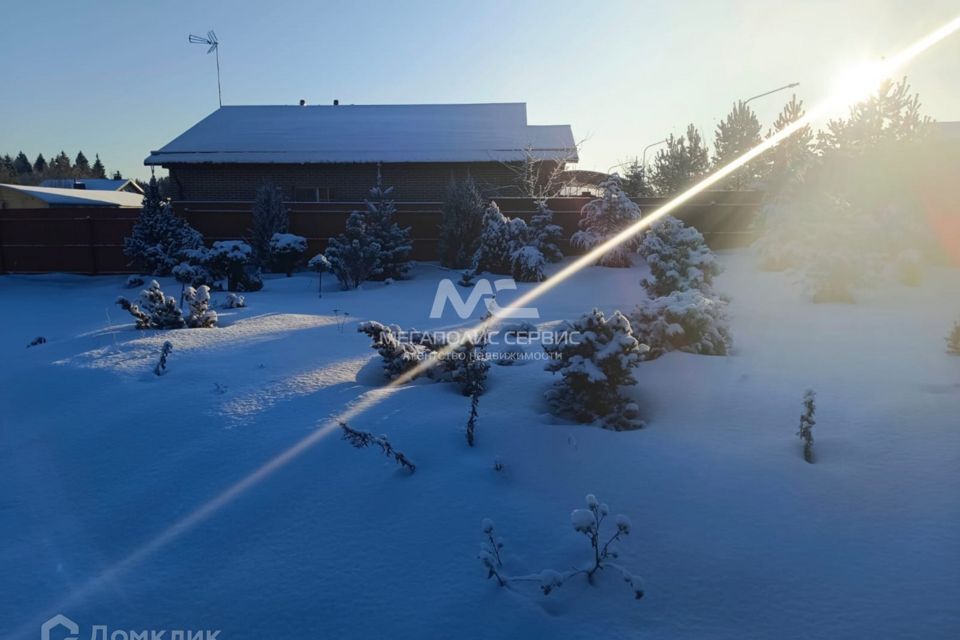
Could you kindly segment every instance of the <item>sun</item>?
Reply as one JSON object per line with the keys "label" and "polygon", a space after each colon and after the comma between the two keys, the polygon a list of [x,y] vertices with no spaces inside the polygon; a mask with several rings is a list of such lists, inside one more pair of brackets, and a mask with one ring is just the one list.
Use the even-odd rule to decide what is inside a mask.
{"label": "sun", "polygon": [[863,61],[844,68],[837,74],[833,82],[833,94],[837,102],[848,105],[861,101],[874,93],[881,83],[890,77],[894,70],[894,65],[885,60]]}

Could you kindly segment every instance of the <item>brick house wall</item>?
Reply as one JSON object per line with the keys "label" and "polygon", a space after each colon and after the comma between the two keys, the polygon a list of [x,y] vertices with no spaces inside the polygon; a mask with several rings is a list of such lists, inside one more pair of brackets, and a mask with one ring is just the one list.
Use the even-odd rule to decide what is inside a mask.
{"label": "brick house wall", "polygon": [[[330,200],[345,202],[363,201],[376,180],[377,164],[344,164],[175,164],[166,166],[170,173],[172,197],[178,201],[248,201],[254,198],[256,187],[265,180],[282,187],[286,198],[293,200],[295,188],[327,188],[331,190]],[[385,185],[394,187],[393,196],[397,201],[418,202],[442,201],[451,178],[464,179],[468,174],[472,176],[486,197],[518,196],[516,172],[498,162],[482,163],[404,163],[382,164],[380,168]],[[545,172],[550,169],[544,166],[541,170]]]}

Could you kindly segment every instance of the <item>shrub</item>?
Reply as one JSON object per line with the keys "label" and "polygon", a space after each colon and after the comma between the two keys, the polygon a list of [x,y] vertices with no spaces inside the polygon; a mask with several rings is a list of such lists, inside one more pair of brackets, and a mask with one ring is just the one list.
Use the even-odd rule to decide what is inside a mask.
{"label": "shrub", "polygon": [[635,309],[630,319],[634,334],[638,340],[649,347],[645,359],[654,359],[666,352],[676,350],[705,355],[727,355],[732,342],[725,311],[726,302],[696,289],[676,291],[668,295],[646,301]]}
{"label": "shrub", "polygon": [[216,241],[204,258],[212,277],[216,280],[227,278],[227,290],[234,291],[247,292],[260,290],[263,285],[259,267],[253,265],[253,251],[250,245],[242,241],[236,240]]}
{"label": "shrub", "polygon": [[570,333],[572,340],[543,346],[552,359],[546,364],[546,370],[562,376],[546,397],[557,413],[569,415],[581,422],[599,421],[604,427],[619,430],[641,427],[643,423],[638,420],[636,405],[628,401],[621,395],[620,387],[636,384],[632,369],[640,362],[642,353],[647,349],[634,338],[629,321],[617,310],[607,319],[601,311],[595,309],[574,322],[562,324],[561,329]]}
{"label": "shrub", "polygon": [[545,279],[544,269],[545,263],[544,255],[534,246],[528,245],[520,248],[512,254],[512,264],[511,271],[514,279],[519,282],[539,282]]}
{"label": "shrub", "polygon": [[[589,251],[609,240],[628,227],[641,219],[641,213],[639,208],[622,190],[619,177],[615,175],[601,183],[602,197],[586,204],[581,210],[580,229],[571,238],[572,245],[585,251]],[[612,267],[631,267],[631,254],[636,247],[636,239],[630,239],[610,249],[597,259],[597,265]]]}
{"label": "shrub", "polygon": [[170,205],[161,198],[156,179],[152,177],[143,201],[143,205],[130,237],[124,239],[124,254],[132,260],[132,264],[141,272],[156,275],[169,275],[174,266],[179,263],[184,252],[202,247],[203,239],[200,233],[194,229],[183,219],[175,215]]}
{"label": "shrub", "polygon": [[329,263],[331,271],[335,274],[344,290],[358,287],[379,269],[380,245],[367,234],[364,215],[354,211],[347,219],[345,233],[335,238],[331,238],[324,254]]}
{"label": "shrub", "polygon": [[169,341],[165,341],[162,346],[158,363],[157,364],[154,369],[155,375],[160,376],[166,373],[168,356],[169,356],[173,349],[173,344]]}
{"label": "shrub", "polygon": [[202,285],[197,288],[189,287],[185,288],[185,299],[189,306],[190,311],[186,319],[186,325],[191,328],[208,328],[216,326],[218,319],[217,312],[209,308],[210,300],[210,288],[206,285]]}
{"label": "shrub", "polygon": [[463,182],[451,181],[448,187],[445,200],[442,206],[439,234],[439,258],[442,266],[457,269],[464,269],[470,267],[479,245],[479,238],[482,232],[485,209],[483,199],[472,177],[468,176]]}
{"label": "shrub", "polygon": [[423,357],[425,349],[415,343],[399,340],[396,334],[400,330],[375,321],[362,322],[358,327],[358,331],[367,335],[373,342],[372,346],[377,350],[383,360],[383,369],[386,376],[389,380],[395,379],[418,365]]}
{"label": "shrub", "polygon": [[146,289],[141,292],[138,303],[134,303],[121,296],[117,300],[117,304],[132,315],[136,320],[136,329],[176,329],[183,328],[186,324],[176,300],[170,296],[166,296],[162,291],[158,282],[154,279]]}
{"label": "shrub", "polygon": [[804,410],[800,418],[800,425],[797,434],[803,442],[803,454],[804,460],[808,463],[814,463],[813,449],[814,439],[812,433],[812,428],[816,424],[815,417],[816,408],[815,405],[815,399],[816,393],[812,390],[807,390],[804,395],[803,402]]}
{"label": "shrub", "polygon": [[496,203],[492,202],[486,210],[479,246],[474,256],[473,269],[474,273],[487,272],[498,274],[511,274],[516,281],[531,282],[538,282],[544,279],[543,269],[545,261],[542,252],[532,243],[531,230],[521,218],[509,218],[503,215]]}
{"label": "shrub", "polygon": [[648,264],[652,275],[640,282],[651,297],[666,296],[676,291],[684,291],[690,289],[709,291],[715,276],[720,273],[720,266],[698,230],[673,217],[667,216],[659,221],[644,233],[638,251]]}
{"label": "shrub", "polygon": [[628,586],[637,600],[644,596],[642,580],[620,565],[612,562],[618,555],[613,545],[632,532],[632,525],[628,517],[621,514],[614,516],[615,530],[608,538],[603,532],[603,524],[609,516],[609,506],[599,501],[594,495],[590,494],[586,496],[586,509],[573,509],[570,518],[574,530],[588,538],[591,550],[591,560],[583,566],[562,572],[550,569],[526,576],[508,576],[503,569],[503,558],[501,551],[504,547],[504,540],[496,534],[493,521],[485,517],[480,524],[484,539],[481,545],[479,557],[490,578],[496,578],[500,586],[529,582],[536,582],[545,596],[561,586],[576,575],[584,575],[591,584],[596,574],[609,568],[615,571]]}
{"label": "shrub", "polygon": [[253,227],[250,231],[250,244],[252,251],[252,262],[263,269],[276,268],[273,262],[272,240],[275,234],[286,234],[289,226],[289,211],[283,202],[282,189],[274,184],[265,181],[256,190],[252,211]]}
{"label": "shrub", "polygon": [[305,237],[287,233],[276,233],[270,238],[269,247],[270,260],[273,268],[289,277],[302,261],[307,249],[307,241]]}
{"label": "shrub", "polygon": [[563,254],[559,246],[563,231],[561,227],[553,223],[553,213],[544,200],[537,200],[536,204],[537,210],[532,217],[529,225],[530,235],[530,244],[538,249],[547,262],[556,262],[562,260]]}
{"label": "shrub", "polygon": [[222,307],[226,309],[233,309],[246,307],[245,300],[245,296],[233,293],[228,293],[225,298],[224,302],[222,303]]}

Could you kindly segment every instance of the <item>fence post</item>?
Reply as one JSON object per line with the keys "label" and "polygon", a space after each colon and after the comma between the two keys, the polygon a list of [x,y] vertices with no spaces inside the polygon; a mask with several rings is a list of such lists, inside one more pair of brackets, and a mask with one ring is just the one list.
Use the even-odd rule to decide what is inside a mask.
{"label": "fence post", "polygon": [[86,219],[88,223],[88,230],[89,234],[88,239],[88,244],[90,252],[90,259],[91,267],[90,271],[92,275],[98,275],[98,269],[95,240],[95,219],[91,216],[87,216]]}

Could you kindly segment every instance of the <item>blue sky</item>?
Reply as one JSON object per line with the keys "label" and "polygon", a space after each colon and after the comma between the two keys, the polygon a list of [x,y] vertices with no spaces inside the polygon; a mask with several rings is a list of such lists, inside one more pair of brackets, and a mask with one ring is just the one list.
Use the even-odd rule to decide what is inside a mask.
{"label": "blue sky", "polygon": [[[602,169],[640,153],[642,147],[693,122],[709,136],[732,102],[793,81],[802,83],[797,92],[809,105],[828,93],[845,67],[895,50],[960,13],[956,0],[795,1],[555,2],[526,1],[448,2],[299,1],[129,2],[15,2],[1,11],[7,27],[0,41],[5,80],[0,107],[0,153],[53,154],[63,148],[73,157],[79,149],[129,176],[148,176],[142,159],[217,107],[215,60],[201,46],[187,44],[187,35],[214,28],[220,37],[224,104],[295,104],[301,97],[312,103],[400,103],[525,101],[532,124],[570,123],[584,143],[580,167]],[[960,35],[916,59],[907,72],[928,113],[939,120],[960,120]],[[772,121],[788,93],[753,102],[765,126]]]}

